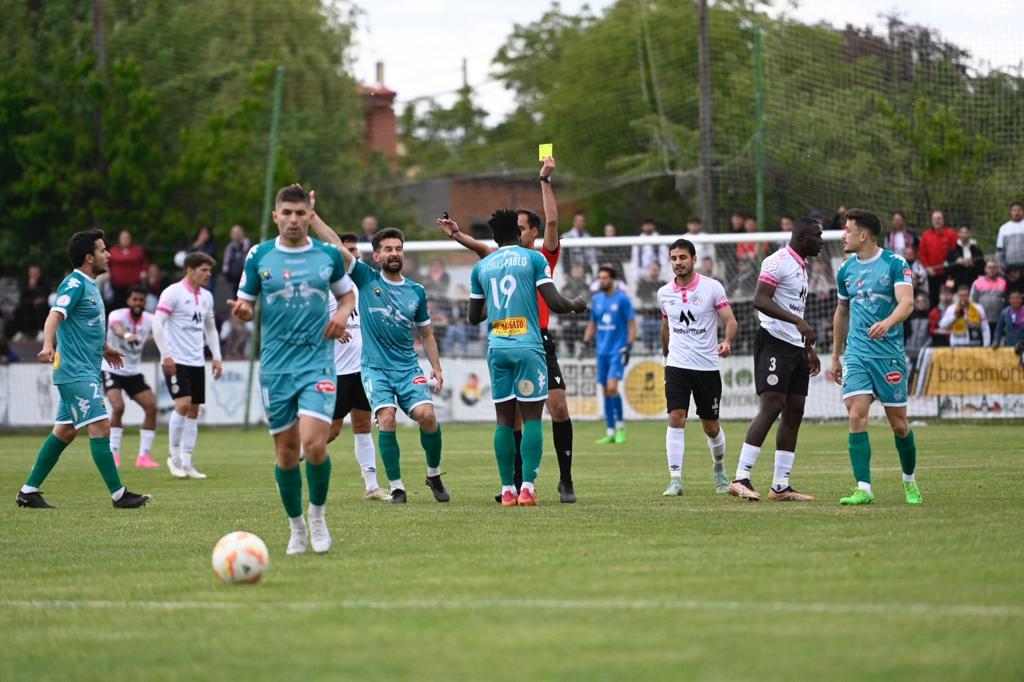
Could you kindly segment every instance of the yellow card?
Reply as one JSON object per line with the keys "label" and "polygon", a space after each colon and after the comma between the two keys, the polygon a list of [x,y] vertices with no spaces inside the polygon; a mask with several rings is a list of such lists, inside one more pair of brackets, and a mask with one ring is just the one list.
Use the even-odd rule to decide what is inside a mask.
{"label": "yellow card", "polygon": [[542,161],[546,158],[553,156],[553,143],[548,143],[546,144],[539,144],[539,160]]}

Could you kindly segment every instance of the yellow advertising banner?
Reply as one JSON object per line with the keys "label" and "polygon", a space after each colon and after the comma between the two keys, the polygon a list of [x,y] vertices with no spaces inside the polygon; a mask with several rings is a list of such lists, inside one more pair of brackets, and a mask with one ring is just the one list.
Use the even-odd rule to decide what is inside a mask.
{"label": "yellow advertising banner", "polygon": [[935,348],[930,351],[930,364],[925,392],[928,396],[943,396],[990,395],[1024,393],[1024,370],[1017,355],[1009,348],[973,348]]}

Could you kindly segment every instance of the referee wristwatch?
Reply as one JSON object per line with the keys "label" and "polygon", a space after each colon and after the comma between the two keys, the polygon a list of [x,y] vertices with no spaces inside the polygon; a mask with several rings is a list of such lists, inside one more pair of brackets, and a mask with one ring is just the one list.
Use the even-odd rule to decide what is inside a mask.
{"label": "referee wristwatch", "polygon": [[546,176],[540,175],[542,176],[539,176],[540,181],[546,183],[550,184],[551,180],[550,176]]}

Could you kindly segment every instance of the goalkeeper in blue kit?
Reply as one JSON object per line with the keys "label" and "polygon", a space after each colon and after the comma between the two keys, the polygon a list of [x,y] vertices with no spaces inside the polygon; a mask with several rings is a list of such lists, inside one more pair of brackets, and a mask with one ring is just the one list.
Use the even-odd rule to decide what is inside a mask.
{"label": "goalkeeper in blue kit", "polygon": [[895,444],[901,464],[906,503],[921,504],[923,499],[915,478],[916,460],[915,440],[907,419],[908,381],[902,326],[913,310],[912,271],[903,257],[879,247],[876,241],[882,229],[879,217],[868,210],[852,209],[847,212],[843,243],[844,251],[854,256],[845,261],[837,273],[838,303],[833,323],[834,339],[832,370],[835,381],[843,386],[843,398],[849,414],[849,454],[857,486],[850,496],[840,499],[842,505],[865,505],[874,502],[870,473],[871,447],[867,431],[867,422],[870,405],[876,397],[881,403],[895,436]]}

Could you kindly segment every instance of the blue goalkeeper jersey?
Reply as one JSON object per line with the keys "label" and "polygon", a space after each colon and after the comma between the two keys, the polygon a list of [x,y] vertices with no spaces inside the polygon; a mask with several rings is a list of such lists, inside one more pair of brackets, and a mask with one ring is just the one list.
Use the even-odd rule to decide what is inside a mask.
{"label": "blue goalkeeper jersey", "polygon": [[252,247],[245,260],[237,296],[244,300],[253,301],[259,296],[262,302],[260,375],[287,374],[308,369],[330,368],[333,374],[333,341],[324,338],[323,334],[329,318],[328,300],[332,295],[345,293],[351,287],[344,281],[345,269],[340,251],[334,246],[312,239],[304,246],[292,248],[282,245],[278,237]]}
{"label": "blue goalkeeper jersey", "polygon": [[904,337],[902,324],[895,324],[882,339],[875,340],[868,338],[868,331],[874,324],[887,318],[897,307],[895,289],[899,286],[912,286],[912,272],[904,258],[888,250],[880,249],[877,255],[865,262],[854,256],[845,261],[837,273],[837,292],[840,299],[849,301],[850,320],[846,354],[868,358],[904,358]]}
{"label": "blue goalkeeper jersey", "polygon": [[106,333],[105,310],[102,297],[94,280],[79,270],[75,270],[63,280],[58,288],[52,309],[64,314],[64,319],[57,328],[57,339],[53,378],[53,384],[63,384],[81,381],[98,381]]}
{"label": "blue goalkeeper jersey", "polygon": [[508,245],[500,248],[477,263],[471,272],[471,298],[486,300],[487,312],[489,323],[489,347],[495,349],[532,346],[543,349],[539,318],[539,309],[537,289],[541,284],[552,282],[550,269],[544,256],[539,252],[516,245]]}
{"label": "blue goalkeeper jersey", "polygon": [[624,291],[617,289],[610,296],[603,291],[599,291],[592,297],[590,318],[596,325],[596,355],[609,355],[617,353],[624,347],[628,346],[628,336],[629,322],[635,318],[634,310],[628,295]]}
{"label": "blue goalkeeper jersey", "polygon": [[358,303],[362,335],[362,366],[385,370],[405,371],[420,367],[414,345],[414,329],[430,324],[426,292],[423,286],[407,278],[395,283],[385,279],[381,271],[370,267],[361,261],[354,258],[349,275],[359,291]]}

